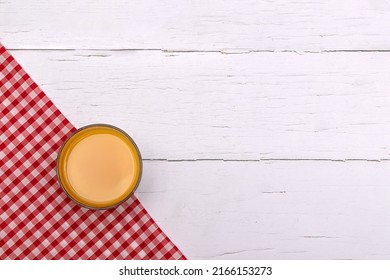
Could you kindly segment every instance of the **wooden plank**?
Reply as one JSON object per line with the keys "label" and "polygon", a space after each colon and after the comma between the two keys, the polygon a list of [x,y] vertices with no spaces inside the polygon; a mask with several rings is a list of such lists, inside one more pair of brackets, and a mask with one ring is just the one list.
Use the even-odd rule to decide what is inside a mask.
{"label": "wooden plank", "polygon": [[154,218],[190,259],[389,259],[390,255],[390,206],[389,202],[390,194],[389,182],[390,162],[332,162],[310,161],[230,162],[206,161],[202,162],[145,162],[144,177],[137,195]]}
{"label": "wooden plank", "polygon": [[230,55],[215,53],[168,53],[156,51],[123,52],[77,51],[12,51],[15,56],[43,89],[76,126],[102,122],[114,124],[129,132],[140,146],[143,156],[150,159],[216,159],[239,160],[280,159],[329,159],[334,160],[357,159],[390,159],[390,116],[390,69],[388,65],[390,53],[336,53],[316,54],[276,53],[272,55],[257,53]]}
{"label": "wooden plank", "polygon": [[105,1],[101,0],[89,1],[68,0],[64,1],[49,1],[39,0],[33,1],[14,0],[0,2],[0,40],[9,48],[55,48],[120,49],[124,48],[147,49],[155,49],[237,51],[241,49],[250,50],[289,50],[304,51],[390,49],[390,2],[383,0],[369,0],[315,1],[303,0],[289,1],[285,0],[269,1],[246,0],[238,1],[228,0],[202,1],[131,1],[127,0]]}

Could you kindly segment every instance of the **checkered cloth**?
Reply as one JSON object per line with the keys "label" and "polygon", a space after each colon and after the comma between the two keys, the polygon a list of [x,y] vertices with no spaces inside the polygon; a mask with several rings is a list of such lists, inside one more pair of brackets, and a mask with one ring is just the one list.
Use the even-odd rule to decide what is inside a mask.
{"label": "checkered cloth", "polygon": [[76,130],[38,87],[9,53],[0,45],[0,207],[0,259],[186,259],[178,249],[161,230],[143,207],[135,196],[115,209],[101,211],[82,208],[67,197],[57,182],[55,170],[55,159],[60,146],[69,134]]}

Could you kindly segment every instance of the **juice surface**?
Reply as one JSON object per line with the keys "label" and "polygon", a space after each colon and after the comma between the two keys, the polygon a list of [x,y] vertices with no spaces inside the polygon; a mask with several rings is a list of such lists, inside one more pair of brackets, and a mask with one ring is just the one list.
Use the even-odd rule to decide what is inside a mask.
{"label": "juice surface", "polygon": [[140,176],[140,157],[132,142],[124,135],[120,131],[107,127],[92,127],[80,131],[73,135],[64,146],[61,154],[59,158],[59,176],[62,184],[66,192],[74,199],[80,203],[93,208],[108,207],[117,203],[129,196],[137,184]]}
{"label": "juice surface", "polygon": [[90,200],[103,202],[116,199],[126,192],[135,176],[135,160],[128,146],[119,138],[110,134],[96,134],[85,138],[78,143],[73,149],[69,156],[67,164],[67,172],[70,184],[78,195]]}

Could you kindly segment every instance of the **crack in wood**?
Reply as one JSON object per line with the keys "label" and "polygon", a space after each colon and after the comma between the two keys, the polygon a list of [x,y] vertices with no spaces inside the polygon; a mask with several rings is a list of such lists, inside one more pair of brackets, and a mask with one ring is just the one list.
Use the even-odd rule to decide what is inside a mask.
{"label": "crack in wood", "polygon": [[[243,250],[239,250],[235,251],[225,252],[218,254],[210,256],[207,256],[207,258],[217,258],[229,255],[234,255],[242,253],[251,252],[265,251],[274,250],[274,248],[270,248],[266,247],[268,248],[251,249]],[[205,258],[205,256],[194,256],[192,257],[199,258]]]}

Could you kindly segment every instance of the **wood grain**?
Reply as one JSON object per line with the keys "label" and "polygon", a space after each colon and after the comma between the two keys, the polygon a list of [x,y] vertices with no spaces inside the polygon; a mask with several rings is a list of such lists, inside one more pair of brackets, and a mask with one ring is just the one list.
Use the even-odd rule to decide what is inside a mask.
{"label": "wood grain", "polygon": [[390,162],[327,162],[311,161],[229,162],[146,162],[143,181],[137,194],[150,213],[190,259],[390,259],[390,224],[389,205],[390,191],[389,184]]}
{"label": "wood grain", "polygon": [[120,0],[112,1],[95,0],[93,1],[59,0],[50,1],[40,0],[33,1],[14,0],[0,2],[0,41],[9,48],[78,49],[156,49],[213,51],[262,50],[279,51],[284,50],[307,51],[338,50],[388,50],[390,45],[390,2],[386,0],[344,0],[340,1],[332,0],[311,1],[307,0],[288,1],[284,0],[268,1],[247,0],[237,1],[231,0],[201,1],[155,1],[151,0],[137,1]]}
{"label": "wood grain", "polygon": [[144,158],[179,160],[212,159],[239,160],[296,159],[352,160],[361,159],[378,160],[389,159],[390,127],[390,82],[389,53],[337,53],[315,54],[277,53],[270,55],[263,53],[232,55],[216,53],[170,53],[155,51],[124,52],[102,51],[12,51],[14,55],[72,122],[77,126],[98,122],[110,123],[123,128],[131,134],[139,144]]}

